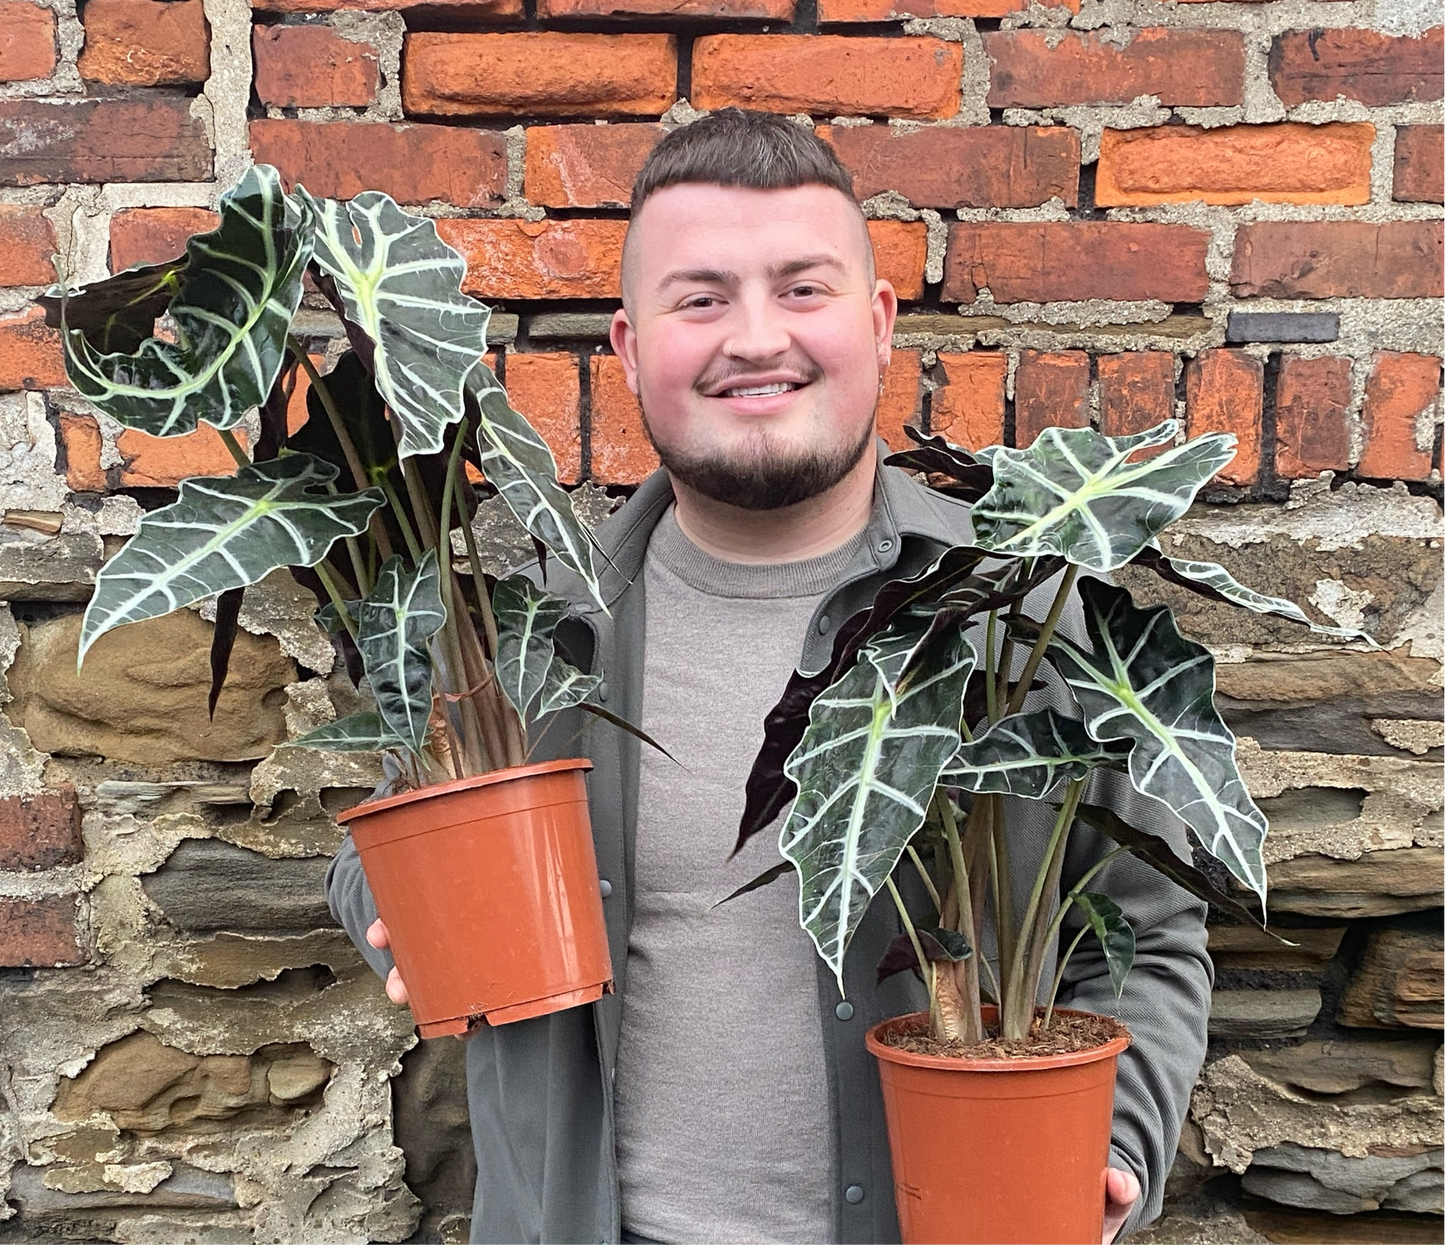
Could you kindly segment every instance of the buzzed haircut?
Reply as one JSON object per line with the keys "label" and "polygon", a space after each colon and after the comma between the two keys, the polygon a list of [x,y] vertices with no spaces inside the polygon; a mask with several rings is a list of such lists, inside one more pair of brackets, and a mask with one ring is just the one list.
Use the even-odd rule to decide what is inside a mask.
{"label": "buzzed haircut", "polygon": [[[682,184],[709,184],[761,190],[778,190],[818,184],[837,190],[857,207],[852,176],[829,143],[817,136],[812,129],[777,115],[727,107],[671,131],[651,150],[634,183],[631,199],[631,214],[634,221],[648,197],[666,187]],[[861,207],[858,218],[863,229],[869,280],[873,279],[873,253]],[[626,271],[626,245],[624,241],[624,276]]]}

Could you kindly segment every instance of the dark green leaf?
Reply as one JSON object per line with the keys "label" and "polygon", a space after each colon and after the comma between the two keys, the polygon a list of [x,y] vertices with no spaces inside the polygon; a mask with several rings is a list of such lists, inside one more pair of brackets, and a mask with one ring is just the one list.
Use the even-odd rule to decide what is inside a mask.
{"label": "dark green leaf", "polygon": [[89,345],[101,354],[132,353],[154,334],[156,320],[182,289],[187,260],[184,256],[164,263],[134,266],[84,289],[71,292],[57,284],[38,300],[45,308],[47,327],[66,328],[81,333]]}
{"label": "dark green leaf", "polygon": [[[920,929],[915,930],[925,957],[931,962],[958,963],[972,956],[972,949],[963,935],[955,931],[940,928]],[[899,972],[919,969],[918,957],[908,933],[904,932],[890,942],[878,965],[877,978],[878,983]]]}
{"label": "dark green leaf", "polygon": [[1070,895],[1074,902],[1081,910],[1102,947],[1110,979],[1116,998],[1121,996],[1125,981],[1134,961],[1135,949],[1135,936],[1131,926],[1116,903],[1107,896],[1097,893],[1083,892]]}
{"label": "dark green leaf", "polygon": [[389,730],[379,713],[367,712],[352,715],[317,727],[292,741],[294,746],[341,752],[371,752],[402,748],[407,745]]}
{"label": "dark green leaf", "polygon": [[216,707],[227,673],[237,631],[239,615],[243,601],[244,588],[232,588],[220,594],[217,599],[216,612],[210,655],[210,667],[211,679],[208,701],[208,716],[213,720]]}
{"label": "dark green leaf", "polygon": [[387,730],[418,755],[422,753],[432,708],[432,661],[426,642],[444,626],[446,616],[440,593],[440,579],[435,552],[428,550],[414,571],[406,567],[399,555],[389,559],[382,566],[371,591],[357,606],[357,640],[369,681]]}
{"label": "dark green leaf", "polygon": [[1061,781],[1071,781],[1085,776],[1091,769],[1101,766],[1121,768],[1130,748],[1127,744],[1102,744],[1092,740],[1082,723],[1050,708],[1005,717],[971,742],[964,742],[941,774],[940,782],[967,792],[1008,794],[1040,800]]}

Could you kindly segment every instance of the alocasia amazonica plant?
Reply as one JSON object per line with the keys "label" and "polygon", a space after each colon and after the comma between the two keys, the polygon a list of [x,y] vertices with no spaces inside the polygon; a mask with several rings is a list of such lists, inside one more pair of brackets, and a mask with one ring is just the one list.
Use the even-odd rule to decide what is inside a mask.
{"label": "alocasia amazonica plant", "polygon": [[[601,678],[574,670],[557,652],[553,635],[569,607],[520,575],[492,582],[481,568],[469,523],[476,502],[464,465],[477,465],[546,555],[574,571],[603,610],[590,533],[575,515],[547,445],[515,409],[484,359],[489,308],[462,292],[465,261],[438,238],[433,220],[409,214],[384,194],[368,191],[344,203],[284,190],[277,170],[261,164],[220,200],[220,226],[190,239],[184,257],[131,269],[79,291],[52,290],[46,300],[51,321],[62,328],[67,372],[80,393],[122,425],[165,437],[214,426],[238,464],[234,476],[186,479],[175,502],[145,514],[131,540],[101,570],[83,621],[79,660],[106,631],[218,597],[211,707],[225,679],[243,588],[287,567],[324,602],[317,619],[339,638],[351,670],[365,674],[377,708],[318,727],[295,742],[326,749],[394,751],[410,784],[417,786],[524,762],[528,728],[559,709],[577,706],[618,721],[589,701]],[[307,274],[340,316],[351,348],[322,379],[293,328]],[[302,373],[310,382],[307,423],[288,431],[287,404]],[[234,431],[255,410],[261,433],[248,453]],[[465,539],[465,567],[454,566],[450,533],[459,526]]]}
{"label": "alocasia amazonica plant", "polygon": [[[1268,827],[1236,768],[1234,737],[1214,707],[1214,665],[1208,649],[1180,635],[1168,606],[1142,607],[1105,576],[1130,563],[1212,599],[1283,617],[1340,638],[1366,638],[1314,624],[1294,603],[1244,588],[1220,565],[1165,556],[1157,538],[1236,451],[1233,436],[1215,432],[1178,444],[1173,420],[1133,436],[1106,437],[1090,429],[1047,429],[1026,449],[994,447],[974,455],[934,435],[888,461],[921,471],[972,506],[973,544],[951,548],[919,575],[885,583],[870,606],[840,628],[828,666],[809,675],[796,673],[766,722],[765,741],[750,776],[738,846],[787,810],[779,837],[784,862],[745,890],[795,869],[800,879],[800,922],[840,981],[849,940],[879,892],[888,891],[904,928],[879,967],[880,975],[915,967],[929,988],[931,1035],[973,1043],[984,1038],[981,1001],[995,1000],[1004,1039],[1028,1033],[1042,993],[1047,1026],[1069,954],[1087,932],[1099,938],[1115,992],[1121,992],[1135,952],[1128,916],[1106,895],[1086,889],[1103,861],[1055,905],[1071,828],[1082,820],[1195,893],[1253,921],[1256,915],[1157,835],[1086,799],[1096,770],[1118,770],[1136,791],[1173,812],[1197,844],[1263,903],[1267,885],[1261,848]],[[1052,831],[1022,912],[1013,911],[1006,796],[1048,802],[1054,809]],[[931,924],[912,919],[893,876],[896,869],[917,870],[935,907]],[[1023,707],[1045,662],[1067,692],[1072,711]],[[1061,953],[1052,984],[1041,982],[1050,947],[1072,907],[1084,917],[1081,931]],[[1057,630],[1065,605],[1077,592],[1086,636],[1072,639]],[[976,951],[990,917],[998,939],[998,973]],[[1024,602],[1045,584],[1049,606],[1032,618]]]}

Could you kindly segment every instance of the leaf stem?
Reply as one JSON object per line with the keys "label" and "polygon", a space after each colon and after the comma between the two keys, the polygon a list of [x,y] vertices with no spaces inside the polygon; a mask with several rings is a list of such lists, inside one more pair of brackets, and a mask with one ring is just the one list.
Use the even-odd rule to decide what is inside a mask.
{"label": "leaf stem", "polygon": [[942,902],[938,891],[921,858],[912,844],[908,844],[906,850],[915,868],[937,911],[942,912]]}
{"label": "leaf stem", "polygon": [[997,673],[995,652],[998,612],[996,609],[989,612],[987,620],[985,647],[986,651],[985,680],[986,709],[989,722],[994,724],[998,719],[998,691],[996,683]]}
{"label": "leaf stem", "polygon": [[473,580],[473,585],[486,638],[488,656],[494,660],[498,649],[498,636],[496,623],[487,592],[485,575],[481,563],[475,535],[469,522],[464,522],[461,526]]}
{"label": "leaf stem", "polygon": [[234,434],[228,429],[221,429],[216,430],[220,438],[230,453],[239,469],[252,465],[250,459]]}
{"label": "leaf stem", "polygon": [[414,562],[420,562],[423,551],[400,498],[387,475],[383,474],[378,477],[378,484],[386,496],[396,518],[409,552]]}
{"label": "leaf stem", "polygon": [[1041,1027],[1046,1030],[1050,1025],[1058,992],[1061,985],[1066,967],[1069,960],[1089,927],[1085,925],[1076,935],[1065,952],[1061,955],[1053,981],[1048,994],[1044,1015],[1041,1022]]}
{"label": "leaf stem", "polygon": [[323,560],[315,564],[314,568],[351,639],[356,642],[358,638],[357,628],[347,609],[344,596],[335,578]]}
{"label": "leaf stem", "polygon": [[1091,880],[1109,863],[1115,858],[1130,851],[1127,847],[1120,846],[1108,853],[1081,876],[1069,893],[1062,898],[1059,908],[1050,924],[1045,937],[1048,942],[1059,934],[1065,915],[1074,903],[1074,896],[1082,892]]}
{"label": "leaf stem", "polygon": [[1079,569],[1077,565],[1070,564],[1064,574],[1052,604],[1027,659],[1018,684],[1008,702],[1006,713],[1011,715],[1019,711],[1027,695],[1031,684],[1051,640],[1064,607],[1073,588]]}
{"label": "leaf stem", "polygon": [[930,1011],[933,1010],[933,1000],[935,995],[934,966],[928,959],[923,950],[914,925],[908,913],[891,875],[885,878],[886,886],[895,905],[918,960],[921,974],[927,986],[930,1002]]}
{"label": "leaf stem", "polygon": [[980,1005],[977,961],[982,958],[981,929],[976,921],[969,876],[965,863],[961,840],[948,796],[942,789],[934,789],[933,804],[943,828],[954,873],[951,896],[957,905],[959,932],[964,933],[974,952],[964,963],[961,990],[963,1009],[962,1020],[964,1040],[971,1043],[982,1039],[984,1035]]}

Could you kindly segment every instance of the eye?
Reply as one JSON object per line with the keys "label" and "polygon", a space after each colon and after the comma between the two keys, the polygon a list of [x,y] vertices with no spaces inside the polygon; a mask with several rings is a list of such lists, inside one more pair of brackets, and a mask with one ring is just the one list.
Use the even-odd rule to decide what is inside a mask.
{"label": "eye", "polygon": [[687,298],[680,304],[682,308],[705,310],[711,309],[719,303],[717,296],[710,294],[699,294]]}
{"label": "eye", "polygon": [[796,298],[804,299],[813,297],[821,293],[821,288],[814,284],[808,283],[804,283],[793,287],[788,291],[790,295]]}

